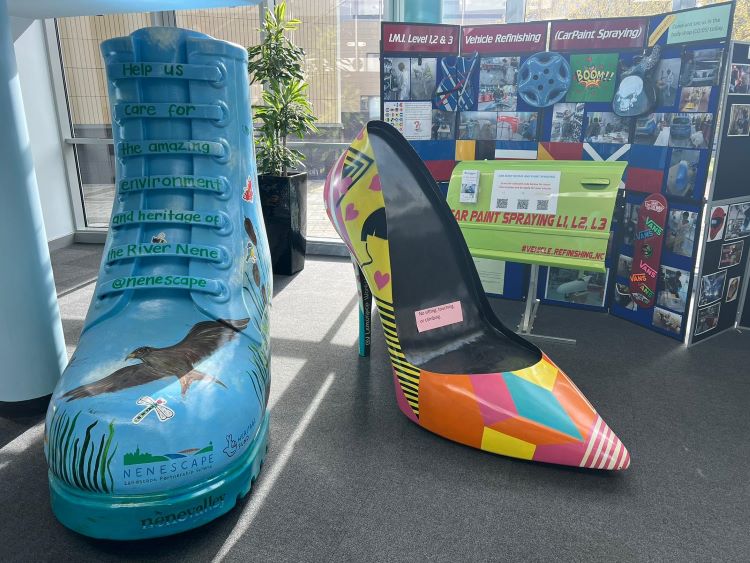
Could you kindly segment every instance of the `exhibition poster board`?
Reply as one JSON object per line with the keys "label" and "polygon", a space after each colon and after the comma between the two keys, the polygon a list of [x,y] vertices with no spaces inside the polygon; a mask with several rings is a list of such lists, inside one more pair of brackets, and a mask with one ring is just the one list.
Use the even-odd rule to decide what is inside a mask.
{"label": "exhibition poster board", "polygon": [[[459,81],[465,95],[455,102],[453,154],[449,147],[418,139],[411,142],[437,179],[444,182],[457,161],[505,159],[616,161],[627,163],[624,196],[615,221],[616,231],[606,259],[606,272],[541,268],[540,298],[577,307],[608,309],[611,313],[676,339],[685,340],[687,320],[693,294],[693,277],[710,160],[723,79],[726,69],[733,3],[726,3],[646,17],[539,22],[490,26],[465,26],[459,30]],[[659,236],[662,250],[658,267],[647,270],[657,276],[655,300],[647,307],[637,305],[630,294],[632,259],[640,206],[649,194],[661,194],[668,202],[665,229]],[[548,107],[533,108],[519,95],[518,68],[533,55],[545,50],[559,53],[570,66],[573,81],[565,96]],[[636,93],[620,91],[621,79],[653,60],[638,96],[652,105],[644,114],[625,117],[614,113],[614,101],[635,99]],[[505,283],[512,277],[506,271]]]}
{"label": "exhibition poster board", "polygon": [[745,179],[746,164],[750,150],[750,44],[736,42],[731,45],[728,75],[724,87],[723,117],[719,137],[718,154],[714,168],[714,176],[708,200],[702,244],[701,261],[697,286],[693,329],[689,341],[696,343],[734,327],[741,322],[742,310],[747,294],[748,253],[750,248],[750,185]]}
{"label": "exhibition poster board", "polygon": [[[625,207],[613,254],[614,271],[610,311],[614,314],[679,340],[685,340],[695,282],[691,273],[695,272],[709,165],[727,61],[732,9],[731,4],[720,4],[703,8],[650,17],[647,46],[660,48],[660,59],[653,73],[656,102],[652,112],[635,118],[632,124]],[[655,193],[663,194],[667,203],[665,232],[660,240],[661,258],[658,268],[654,268],[657,280],[655,302],[645,308],[630,294],[632,263],[640,263],[644,256],[635,254],[639,235],[638,218],[645,199]],[[622,57],[626,65],[635,63],[635,59]],[[644,248],[650,253],[655,246],[654,242]]]}
{"label": "exhibition poster board", "polygon": [[[750,289],[749,291],[747,282],[744,286],[744,295],[742,299],[741,304],[742,309],[740,313],[739,322],[739,326],[741,327],[750,329]],[[746,279],[750,272],[750,267],[749,265],[746,271]]]}

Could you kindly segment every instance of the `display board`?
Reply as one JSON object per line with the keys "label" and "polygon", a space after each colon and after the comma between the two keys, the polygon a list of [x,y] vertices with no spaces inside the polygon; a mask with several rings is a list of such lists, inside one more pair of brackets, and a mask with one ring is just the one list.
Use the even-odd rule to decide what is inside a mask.
{"label": "display board", "polygon": [[750,56],[748,43],[733,43],[729,56],[729,70],[724,89],[723,115],[713,182],[708,204],[702,243],[703,250],[699,273],[693,328],[690,341],[696,343],[735,326],[746,294],[748,254],[750,250],[750,184],[743,180],[750,148]]}
{"label": "display board", "polygon": [[[727,58],[728,38],[730,33],[731,5],[725,4],[675,13],[650,17],[647,48],[659,50],[659,60],[651,72],[651,81],[655,97],[653,110],[645,115],[633,118],[628,172],[626,206],[613,257],[616,266],[612,289],[611,313],[680,340],[685,339],[694,282],[692,276],[695,266],[710,157]],[[667,209],[665,233],[647,238],[647,244],[639,244],[643,231],[637,224],[641,209],[648,193],[661,193],[666,199]],[[633,277],[643,274],[632,270],[659,246],[661,247],[661,259],[657,268],[648,268],[657,283],[654,305],[644,307],[631,292]],[[625,65],[638,64],[637,56],[621,57]]]}
{"label": "display board", "polygon": [[[741,302],[742,309],[739,318],[739,326],[741,327],[750,329],[750,284],[745,284],[744,291],[744,295]],[[746,271],[746,277],[750,275],[750,266]]]}
{"label": "display board", "polygon": [[[454,148],[424,139],[412,139],[413,145],[438,180],[445,181],[455,163],[466,160],[507,159],[626,161],[622,214],[606,262],[607,272],[560,268],[543,272],[538,296],[548,301],[587,308],[609,309],[611,313],[677,339],[684,340],[694,281],[691,274],[694,270],[718,107],[726,68],[733,6],[732,2],[654,16],[461,27],[454,86],[464,94],[452,103],[457,115],[451,117]],[[633,254],[637,237],[656,237],[639,245],[641,252],[652,253],[658,241],[662,251],[656,264],[650,253],[646,270],[633,272],[639,280],[644,273],[652,278],[646,285],[655,292],[647,307],[636,303],[631,292],[631,266],[642,262]],[[640,207],[649,194],[662,194],[667,204],[663,233],[637,231]],[[552,69],[554,81],[565,86],[563,96],[557,96],[555,83],[539,94],[552,104],[539,103],[532,88],[542,86],[542,69]],[[385,40],[390,24],[383,24],[384,58],[396,53]],[[383,118],[393,123],[393,116],[385,112]]]}

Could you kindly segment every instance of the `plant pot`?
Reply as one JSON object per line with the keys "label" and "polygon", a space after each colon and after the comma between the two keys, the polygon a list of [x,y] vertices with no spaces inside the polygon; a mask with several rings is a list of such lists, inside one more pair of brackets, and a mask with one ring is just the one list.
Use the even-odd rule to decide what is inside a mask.
{"label": "plant pot", "polygon": [[295,274],[304,268],[306,248],[307,174],[303,172],[293,172],[285,176],[259,175],[259,190],[265,225],[269,243],[274,274],[289,275]]}

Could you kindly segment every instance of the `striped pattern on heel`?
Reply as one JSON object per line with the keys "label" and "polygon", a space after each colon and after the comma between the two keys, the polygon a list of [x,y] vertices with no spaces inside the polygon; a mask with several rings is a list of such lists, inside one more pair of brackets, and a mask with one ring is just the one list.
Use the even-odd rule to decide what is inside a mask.
{"label": "striped pattern on heel", "polygon": [[419,417],[419,392],[420,370],[406,360],[399,341],[396,326],[395,316],[393,305],[375,297],[377,307],[379,312],[390,359],[397,379],[406,400],[415,415]]}

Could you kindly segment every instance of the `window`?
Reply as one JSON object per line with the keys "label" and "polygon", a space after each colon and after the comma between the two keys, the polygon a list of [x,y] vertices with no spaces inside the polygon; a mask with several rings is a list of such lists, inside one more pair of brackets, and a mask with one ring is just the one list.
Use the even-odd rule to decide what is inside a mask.
{"label": "window", "polygon": [[150,24],[149,14],[121,14],[57,19],[58,42],[63,69],[67,101],[73,138],[87,142],[74,145],[86,227],[104,227],[108,225],[114,194],[114,148],[111,141],[112,133],[104,65],[99,49],[100,42],[111,37],[125,35]]}
{"label": "window", "polygon": [[504,23],[506,10],[506,0],[443,0],[443,23],[462,25],[471,25]]}
{"label": "window", "polygon": [[602,2],[598,0],[577,0],[570,2],[561,2],[554,0],[527,0],[525,20],[568,19],[598,18],[648,15],[672,11],[672,0],[657,0],[622,2]]}
{"label": "window", "polygon": [[[377,115],[379,106],[379,37],[383,6],[383,0],[288,0],[289,14],[303,21],[291,39],[306,50],[306,73],[309,84],[309,95],[317,116],[320,132],[301,141],[295,139],[290,142],[305,154],[308,177],[308,236],[314,238],[338,238],[325,215],[322,200],[322,185],[328,169],[367,120]],[[114,156],[105,75],[99,45],[105,39],[128,34],[141,27],[152,25],[150,14],[135,14],[57,19],[57,28],[74,148],[76,155],[83,207],[86,224],[78,227],[107,227],[114,196]],[[259,42],[260,7],[248,7],[175,11],[173,20],[177,26],[192,29],[245,46]],[[252,98],[256,104],[259,100],[260,88],[253,85]]]}
{"label": "window", "polygon": [[365,61],[365,71],[379,73],[380,71],[380,53],[367,53]]}

